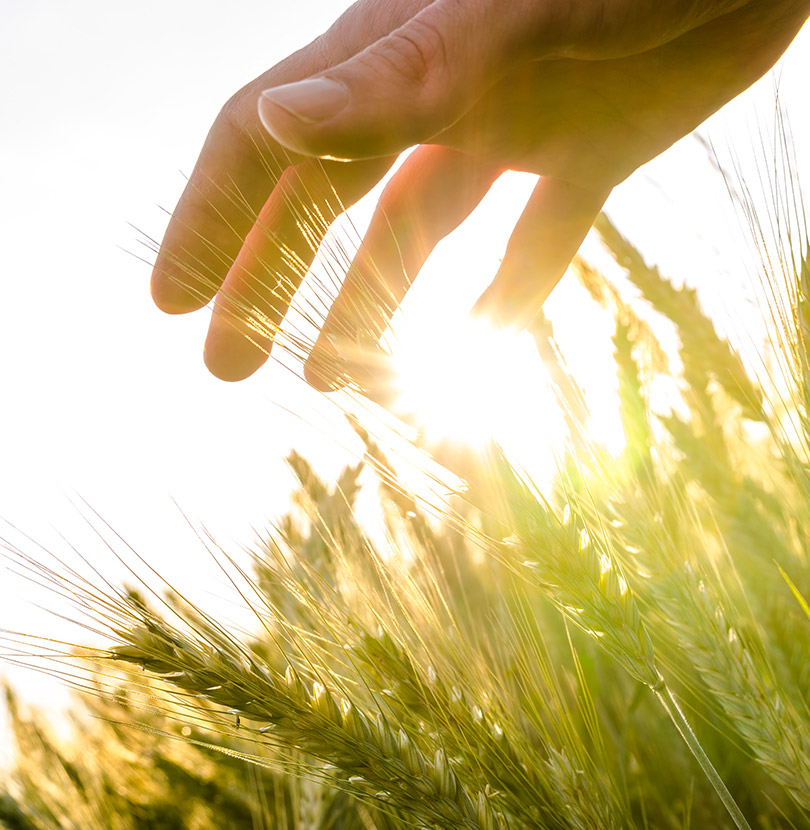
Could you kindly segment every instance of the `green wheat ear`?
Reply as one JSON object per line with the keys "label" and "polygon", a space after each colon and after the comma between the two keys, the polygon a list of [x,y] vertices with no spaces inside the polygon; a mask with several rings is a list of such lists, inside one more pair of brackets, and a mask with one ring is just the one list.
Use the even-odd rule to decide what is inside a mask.
{"label": "green wheat ear", "polygon": [[[72,741],[61,740],[9,698],[18,749],[7,792],[0,796],[0,825],[15,828],[283,828],[287,830],[431,830],[491,828],[572,830],[755,826],[771,829],[806,826],[810,814],[809,619],[810,574],[808,454],[808,282],[806,232],[781,241],[766,282],[775,364],[788,383],[756,384],[691,292],[673,288],[603,216],[596,229],[641,296],[631,301],[587,263],[577,262],[578,278],[616,323],[612,341],[627,451],[609,464],[587,439],[588,400],[560,353],[553,321],[539,316],[532,330],[568,419],[574,448],[548,499],[493,447],[487,462],[472,452],[446,455],[468,485],[443,496],[409,489],[396,448],[374,424],[358,386],[345,395],[362,456],[330,484],[299,454],[288,458],[298,484],[292,505],[255,544],[250,565],[214,549],[238,601],[254,613],[255,631],[241,631],[183,599],[182,584],[160,595],[104,584],[92,569],[83,576],[50,559],[30,541],[3,544],[16,567],[65,597],[108,648],[74,651],[63,643],[3,632],[5,656],[58,672],[89,694]],[[650,389],[657,376],[680,388],[683,408],[677,415],[652,410]],[[231,311],[251,313],[256,335],[276,334],[280,322],[256,311],[250,297],[233,297]],[[316,291],[325,308],[349,257],[340,251]],[[682,373],[662,348],[657,326],[662,320],[678,332]],[[335,205],[301,212],[301,231],[314,240]],[[287,250],[279,289],[289,294],[307,269]],[[312,339],[304,330],[290,332],[278,345],[303,358]],[[372,531],[357,517],[370,503],[379,517]],[[440,478],[426,461],[424,476]],[[781,210],[798,202],[780,197]]]}

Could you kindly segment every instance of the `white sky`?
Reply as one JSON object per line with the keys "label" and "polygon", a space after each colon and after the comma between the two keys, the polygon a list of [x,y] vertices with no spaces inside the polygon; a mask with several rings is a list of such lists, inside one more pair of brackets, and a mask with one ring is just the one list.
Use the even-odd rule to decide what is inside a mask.
{"label": "white sky", "polygon": [[[243,384],[225,384],[208,375],[201,358],[208,313],[168,318],[152,306],[148,291],[149,268],[121,250],[140,251],[132,224],[160,239],[167,218],[160,208],[172,208],[218,107],[237,88],[325,29],[343,4],[180,0],[127,3],[104,0],[0,0],[0,393],[0,516],[39,538],[52,539],[56,530],[78,539],[84,532],[67,500],[77,493],[176,582],[206,566],[172,499],[196,522],[205,522],[219,537],[246,540],[284,507],[291,480],[281,459],[294,446],[333,472],[342,459],[334,450],[337,441],[352,441],[337,413],[322,407],[320,398],[272,363]],[[727,232],[735,223],[720,185],[706,188],[707,168],[694,144],[685,141],[617,190],[609,205],[647,254],[690,281],[713,285],[716,292],[739,291],[740,259]],[[440,290],[470,304],[495,271],[511,222],[527,194],[525,182],[508,180],[453,241],[441,246],[430,267]],[[804,32],[783,63],[781,90],[801,146],[810,134],[806,96],[808,31]],[[747,148],[758,110],[769,130],[772,120],[772,79],[734,104],[713,133],[722,145],[726,131]],[[19,628],[35,618],[26,604],[28,589],[17,577],[0,572],[0,627]],[[554,303],[572,302],[577,292],[561,290]],[[609,372],[609,353],[591,359]]]}

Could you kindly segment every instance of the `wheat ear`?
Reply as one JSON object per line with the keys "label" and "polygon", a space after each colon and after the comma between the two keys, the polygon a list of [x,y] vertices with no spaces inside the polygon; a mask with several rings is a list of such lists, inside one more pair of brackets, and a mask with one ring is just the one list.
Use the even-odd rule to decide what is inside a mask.
{"label": "wheat ear", "polygon": [[119,632],[126,644],[111,649],[110,658],[140,665],[186,692],[232,710],[247,719],[264,724],[257,731],[278,744],[300,750],[330,765],[329,771],[340,787],[364,799],[372,798],[405,810],[428,826],[452,830],[493,830],[507,826],[504,817],[492,809],[486,791],[469,793],[460,782],[444,750],[439,747],[429,759],[402,730],[396,731],[381,714],[372,719],[347,700],[338,698],[319,682],[308,688],[290,665],[283,677],[272,671],[234,641],[230,646],[199,643],[154,617],[140,625]]}
{"label": "wheat ear", "polygon": [[549,506],[501,459],[499,470],[508,499],[512,526],[517,533],[499,548],[519,568],[521,558],[524,571],[567,616],[598,641],[602,648],[631,674],[653,691],[703,770],[739,830],[751,830],[750,826],[700,744],[658,669],[652,643],[632,592],[620,570],[606,534],[598,534],[588,527],[583,514],[572,499],[565,507],[561,518],[556,517]]}

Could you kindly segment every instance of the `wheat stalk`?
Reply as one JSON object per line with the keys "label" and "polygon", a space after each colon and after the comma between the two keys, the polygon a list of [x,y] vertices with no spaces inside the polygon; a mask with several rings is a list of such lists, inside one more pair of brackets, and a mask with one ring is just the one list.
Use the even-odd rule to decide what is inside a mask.
{"label": "wheat stalk", "polygon": [[802,809],[810,810],[810,734],[807,723],[780,692],[774,678],[765,673],[762,657],[755,657],[736,627],[728,622],[722,608],[705,581],[686,568],[681,579],[672,581],[657,593],[659,604],[693,665],[740,735],[746,742],[765,771],[786,790]]}

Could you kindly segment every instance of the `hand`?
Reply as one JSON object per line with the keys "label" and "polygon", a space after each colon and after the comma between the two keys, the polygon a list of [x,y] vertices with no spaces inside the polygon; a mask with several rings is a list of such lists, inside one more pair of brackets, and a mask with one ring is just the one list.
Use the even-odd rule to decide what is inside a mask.
{"label": "hand", "polygon": [[311,384],[327,390],[343,383],[335,343],[378,340],[432,248],[470,213],[503,170],[512,169],[540,173],[541,179],[516,227],[497,275],[478,303],[478,311],[518,325],[528,323],[563,274],[613,187],[763,75],[777,60],[810,13],[809,0],[658,0],[513,0],[359,0],[319,38],[243,88],[226,104],[213,126],[167,230],[151,277],[154,301],[166,312],[182,314],[216,299],[204,354],[209,369],[220,378],[237,381],[253,373],[267,358],[276,331],[331,221],[380,181],[401,150],[419,144],[385,188],[365,237],[304,368]]}

